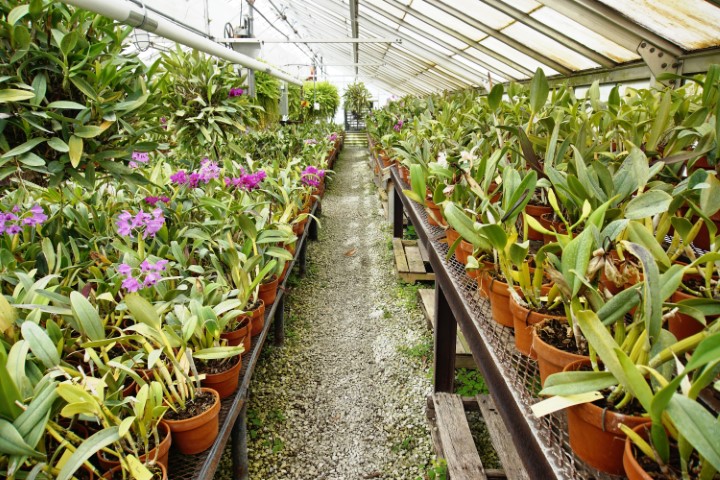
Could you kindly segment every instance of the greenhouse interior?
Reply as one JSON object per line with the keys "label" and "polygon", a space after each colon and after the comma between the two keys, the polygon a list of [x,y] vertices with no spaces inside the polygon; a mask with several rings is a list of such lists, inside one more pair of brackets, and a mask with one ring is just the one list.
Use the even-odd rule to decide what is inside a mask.
{"label": "greenhouse interior", "polygon": [[720,3],[706,0],[0,0],[0,423],[0,477],[12,480],[226,480],[566,480],[720,480]]}

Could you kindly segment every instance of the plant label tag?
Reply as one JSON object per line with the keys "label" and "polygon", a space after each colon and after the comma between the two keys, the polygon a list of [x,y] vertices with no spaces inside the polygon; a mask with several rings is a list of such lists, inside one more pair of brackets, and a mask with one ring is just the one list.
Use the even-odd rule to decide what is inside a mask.
{"label": "plant label tag", "polygon": [[537,417],[542,417],[551,413],[553,413],[575,405],[592,402],[602,398],[602,394],[598,391],[584,393],[564,396],[555,396],[539,402],[535,404],[531,407],[533,414]]}

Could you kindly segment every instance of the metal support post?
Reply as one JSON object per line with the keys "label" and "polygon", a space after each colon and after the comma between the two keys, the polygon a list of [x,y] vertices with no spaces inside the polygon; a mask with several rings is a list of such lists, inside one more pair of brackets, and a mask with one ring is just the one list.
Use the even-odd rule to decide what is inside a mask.
{"label": "metal support post", "polygon": [[284,323],[285,297],[284,292],[277,300],[277,305],[274,316],[274,346],[280,347],[284,345],[285,338]]}
{"label": "metal support post", "polygon": [[318,224],[316,219],[311,218],[309,222],[309,229],[308,236],[309,240],[316,241],[318,240]]}
{"label": "metal support post", "polygon": [[394,189],[393,200],[393,238],[403,238],[403,232],[404,228],[403,223],[403,217],[404,213],[403,204],[397,189]]}
{"label": "metal support post", "polygon": [[305,277],[306,273],[306,259],[307,241],[304,241],[301,248],[298,260],[299,262],[299,273],[300,277]]}
{"label": "metal support post", "polygon": [[249,474],[248,467],[249,465],[247,443],[247,405],[249,398],[249,393],[243,403],[243,405],[236,420],[231,433],[231,448],[232,464],[233,468],[232,473],[233,480],[249,480]]}
{"label": "metal support post", "polygon": [[436,283],[435,296],[435,307],[434,364],[434,392],[453,392],[454,384],[457,326],[457,322],[454,314],[439,283]]}

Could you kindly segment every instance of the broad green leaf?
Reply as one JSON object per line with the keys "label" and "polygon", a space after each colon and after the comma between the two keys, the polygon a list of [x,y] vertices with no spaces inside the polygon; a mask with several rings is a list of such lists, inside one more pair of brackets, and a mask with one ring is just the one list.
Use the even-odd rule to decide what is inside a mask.
{"label": "broad green leaf", "polygon": [[82,156],[83,150],[83,141],[81,138],[71,134],[69,141],[69,154],[71,165],[75,168],[77,168],[80,162]]}
{"label": "broad green leaf", "polygon": [[0,292],[0,333],[7,332],[15,323],[18,317],[17,311],[7,300]]}
{"label": "broad green leaf", "polygon": [[83,138],[93,138],[101,134],[105,131],[107,127],[104,128],[99,126],[87,125],[76,127],[74,132],[75,136]]}
{"label": "broad green leaf", "polygon": [[482,234],[487,238],[492,246],[496,249],[502,251],[505,249],[508,240],[507,234],[501,226],[496,224],[490,224],[488,225],[484,225],[479,229]]}
{"label": "broad green leaf", "polygon": [[125,296],[125,303],[136,321],[158,330],[161,328],[161,320],[154,306],[148,301],[136,293],[131,293]]}
{"label": "broad green leaf", "polygon": [[491,110],[497,110],[500,105],[502,98],[504,94],[504,87],[502,83],[496,83],[488,94],[488,103]]}
{"label": "broad green leaf", "polygon": [[25,4],[16,7],[11,10],[7,17],[8,24],[13,25],[19,20],[29,13],[30,4]]}
{"label": "broad green leaf", "polygon": [[48,369],[55,367],[60,364],[60,357],[56,347],[46,332],[38,325],[30,321],[24,321],[21,327],[23,338],[28,342],[30,349],[33,353],[43,364]]}
{"label": "broad green leaf", "polygon": [[26,153],[35,148],[38,144],[42,143],[47,139],[40,137],[36,137],[12,149],[6,153],[0,158],[8,158]]}
{"label": "broad green leaf", "polygon": [[116,442],[120,439],[119,431],[119,427],[111,427],[99,431],[88,438],[79,446],[62,468],[58,475],[57,480],[70,480],[74,473],[88,460],[100,450]]}
{"label": "broad green leaf", "polygon": [[71,292],[70,297],[71,307],[72,313],[76,320],[82,334],[92,341],[97,341],[105,338],[104,327],[96,308],[79,292]]}
{"label": "broad green leaf", "polygon": [[685,367],[686,371],[689,372],[695,369],[704,367],[707,364],[720,358],[720,333],[714,333],[703,340],[696,348],[690,360]]}
{"label": "broad green leaf", "polygon": [[538,67],[530,83],[530,107],[532,112],[535,113],[539,112],[543,107],[547,100],[549,92],[549,85],[542,69]]}
{"label": "broad green leaf", "polygon": [[55,150],[62,153],[66,153],[70,150],[68,145],[64,141],[58,137],[53,137],[47,141],[48,145]]}
{"label": "broad green leaf", "polygon": [[670,91],[666,91],[663,95],[658,109],[654,117],[654,120],[647,140],[646,149],[649,151],[655,151],[659,140],[664,131],[667,129],[671,120],[670,112],[672,105],[672,97]]}
{"label": "broad green leaf", "polygon": [[627,250],[640,260],[643,269],[644,279],[642,287],[643,291],[643,313],[645,322],[645,326],[651,343],[657,338],[662,327],[662,304],[664,299],[659,296],[661,287],[659,270],[656,262],[649,251],[640,245],[631,242],[623,241],[623,244]]}
{"label": "broad green leaf", "polygon": [[628,383],[625,387],[640,403],[647,412],[651,412],[651,405],[653,398],[653,394],[647,381],[643,375],[625,352],[619,348],[615,348],[615,353],[625,375],[625,379]]}
{"label": "broad green leaf", "polygon": [[458,206],[451,202],[445,204],[444,211],[446,220],[464,239],[472,244],[476,248],[488,251],[492,248],[489,242],[475,230],[474,223]]}
{"label": "broad green leaf", "polygon": [[4,103],[13,102],[17,102],[30,99],[35,97],[35,93],[32,91],[16,89],[4,89],[0,91],[0,104]]}
{"label": "broad green leaf", "polygon": [[41,458],[44,456],[26,443],[24,439],[17,430],[13,424],[4,419],[0,418],[0,453],[8,455],[14,455]]}
{"label": "broad green leaf", "polygon": [[631,221],[628,225],[628,230],[629,239],[633,242],[641,245],[651,252],[656,261],[668,269],[671,264],[670,260],[665,251],[657,241],[654,236],[642,223],[635,221]]}
{"label": "broad green leaf", "polygon": [[69,101],[64,101],[54,101],[47,105],[47,108],[65,109],[78,110],[82,110],[88,107],[77,102]]}
{"label": "broad green leaf", "polygon": [[705,215],[710,216],[714,215],[720,208],[720,182],[713,173],[708,175],[705,181],[707,187],[702,189],[700,195],[700,207]]}
{"label": "broad green leaf", "polygon": [[420,204],[425,205],[426,188],[426,183],[425,174],[421,165],[417,164],[410,165],[411,184],[412,190],[417,197],[421,199]]}
{"label": "broad green leaf", "polygon": [[610,372],[592,371],[572,371],[553,374],[547,377],[540,395],[560,395],[564,396],[606,389],[618,383],[614,376]]}
{"label": "broad green leaf", "polygon": [[241,345],[236,347],[214,347],[198,350],[192,353],[193,358],[204,360],[220,359],[229,358],[237,355],[243,353],[244,347]]}
{"label": "broad green leaf", "polygon": [[668,404],[667,412],[678,431],[695,449],[704,459],[712,464],[716,469],[720,470],[720,431],[716,418],[697,402],[676,393]]}
{"label": "broad green leaf", "polygon": [[627,204],[625,212],[626,219],[637,220],[656,215],[667,211],[673,198],[672,196],[665,192],[660,190],[649,190],[630,200]]}

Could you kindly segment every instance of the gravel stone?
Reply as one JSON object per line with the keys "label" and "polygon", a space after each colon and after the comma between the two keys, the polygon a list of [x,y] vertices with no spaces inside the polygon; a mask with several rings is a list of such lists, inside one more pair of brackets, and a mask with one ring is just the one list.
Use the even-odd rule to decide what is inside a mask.
{"label": "gravel stone", "polygon": [[[248,411],[250,479],[287,480],[421,479],[434,454],[429,431],[425,418],[425,397],[432,391],[428,362],[413,358],[399,351],[429,340],[424,318],[417,307],[411,307],[398,293],[398,281],[393,271],[387,222],[380,214],[381,209],[367,160],[367,149],[345,148],[336,165],[336,172],[323,201],[319,242],[311,242],[308,247],[309,276],[300,280],[288,297],[286,316],[286,345],[276,349],[268,341],[252,381]],[[226,454],[215,478],[230,478],[230,464]]]}

